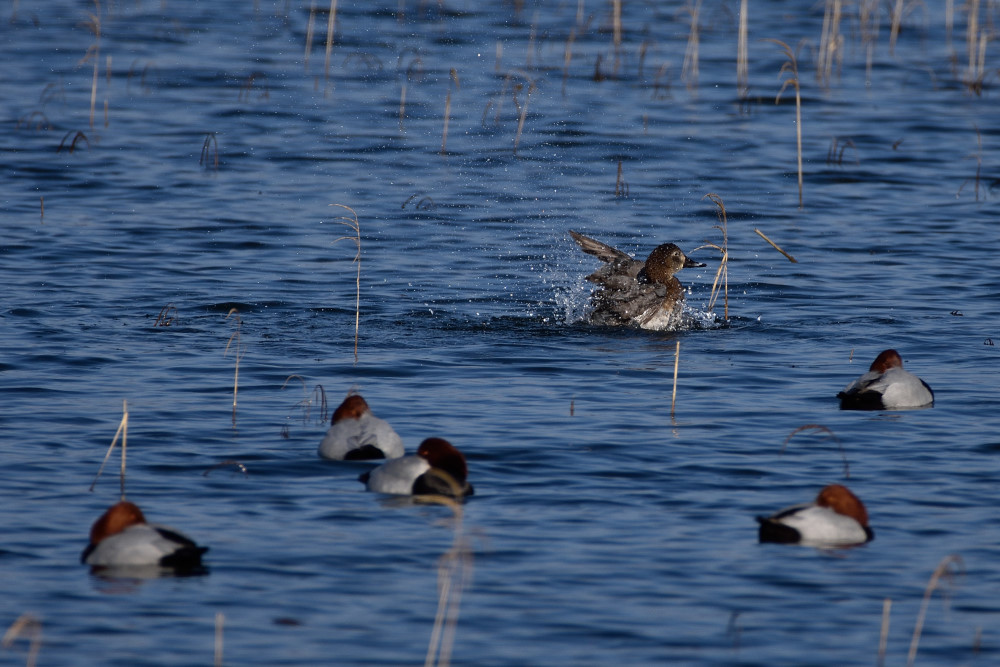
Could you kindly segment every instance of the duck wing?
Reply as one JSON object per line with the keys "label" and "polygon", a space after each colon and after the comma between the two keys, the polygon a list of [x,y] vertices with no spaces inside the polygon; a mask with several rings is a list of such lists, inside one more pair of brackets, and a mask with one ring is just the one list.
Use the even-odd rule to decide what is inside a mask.
{"label": "duck wing", "polygon": [[637,322],[637,318],[651,311],[663,303],[667,293],[667,287],[662,285],[648,284],[643,284],[633,281],[630,289],[606,289],[597,291],[592,297],[594,308],[590,316],[591,323],[601,325],[629,325]]}
{"label": "duck wing", "polygon": [[587,280],[616,290],[621,290],[630,288],[645,265],[644,261],[638,260],[615,248],[569,229],[570,235],[585,253],[595,256],[606,264],[586,277]]}

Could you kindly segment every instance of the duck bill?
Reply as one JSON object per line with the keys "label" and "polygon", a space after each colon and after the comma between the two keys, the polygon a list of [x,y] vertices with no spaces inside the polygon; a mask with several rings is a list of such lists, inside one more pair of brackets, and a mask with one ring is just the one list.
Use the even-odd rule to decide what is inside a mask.
{"label": "duck bill", "polygon": [[685,257],[684,268],[706,267],[706,263],[700,263],[695,261],[688,257]]}

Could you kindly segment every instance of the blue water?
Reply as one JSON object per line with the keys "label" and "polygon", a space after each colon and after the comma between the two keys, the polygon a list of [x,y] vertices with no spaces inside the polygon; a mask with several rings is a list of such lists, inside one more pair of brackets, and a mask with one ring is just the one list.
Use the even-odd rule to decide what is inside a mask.
{"label": "blue water", "polygon": [[[995,511],[1000,433],[997,181],[996,45],[988,43],[982,94],[966,87],[966,15],[957,9],[950,39],[941,2],[909,12],[892,53],[885,5],[869,76],[855,10],[843,20],[843,62],[827,87],[814,76],[824,9],[750,3],[749,100],[740,102],[735,77],[737,2],[702,5],[698,79],[681,77],[690,21],[681,7],[625,2],[617,72],[610,2],[576,2],[339,4],[328,78],[324,73],[325,6],[316,15],[314,43],[305,64],[309,3],[57,3],[7,6],[2,29],[0,196],[4,223],[0,262],[0,430],[3,434],[0,626],[28,612],[42,624],[39,665],[207,665],[213,658],[218,613],[225,664],[421,664],[428,649],[438,604],[438,565],[459,536],[469,555],[450,660],[464,665],[876,665],[884,600],[892,600],[885,665],[904,665],[925,587],[943,557],[960,555],[965,572],[933,594],[917,654],[918,664],[991,665],[1000,655],[1000,522]],[[414,447],[426,436],[444,436],[467,453],[475,493],[458,524],[449,508],[395,503],[365,492],[356,477],[366,466],[320,461],[314,452],[327,426],[312,389],[318,384],[333,408],[352,387]],[[729,257],[728,323],[722,301],[708,309],[719,251],[693,251],[709,267],[683,271],[692,326],[675,333],[601,329],[584,323],[595,259],[578,252],[565,230],[573,228],[640,255],[668,240],[687,250],[723,240],[709,192],[726,202]],[[123,400],[129,407],[127,492],[151,520],[174,526],[209,547],[207,576],[142,580],[96,576],[77,563],[91,523],[118,497],[117,453],[92,493],[87,492],[120,420]],[[757,543],[754,516],[811,498],[828,482],[846,483],[866,502],[877,538],[865,547],[834,552]],[[889,346],[937,393],[934,409],[891,413],[840,413],[834,395]],[[794,91],[781,89],[782,50],[764,37],[799,46],[805,183],[798,207]],[[360,320],[355,361],[356,246],[333,203],[353,208],[361,231]],[[95,35],[84,24],[90,12],[101,18],[94,124],[89,123]],[[240,315],[238,407],[232,419],[236,318]],[[26,661],[28,641],[0,651],[4,665]],[[675,412],[669,406],[677,341],[680,361]],[[793,264],[760,239],[756,227],[799,260]],[[614,195],[619,162],[627,196]],[[167,305],[171,326],[155,326]]]}

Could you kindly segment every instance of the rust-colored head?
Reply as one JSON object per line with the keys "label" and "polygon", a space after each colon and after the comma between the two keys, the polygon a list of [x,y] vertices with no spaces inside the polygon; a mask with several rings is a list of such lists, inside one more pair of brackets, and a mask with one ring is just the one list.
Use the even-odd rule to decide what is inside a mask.
{"label": "rust-colored head", "polygon": [[445,471],[455,479],[459,484],[463,484],[467,477],[467,466],[465,457],[458,449],[442,438],[432,437],[424,440],[417,449],[417,455],[427,460],[431,467]]}
{"label": "rust-colored head", "polygon": [[870,367],[870,371],[875,371],[880,373],[884,373],[892,368],[903,368],[903,362],[897,351],[893,349],[887,349],[880,353],[873,362]]}
{"label": "rust-colored head", "polygon": [[838,513],[855,519],[863,526],[868,527],[868,516],[867,511],[862,501],[843,485],[832,484],[823,488],[817,497],[816,504],[822,507],[827,507]]}
{"label": "rust-colored head", "polygon": [[358,394],[354,394],[347,396],[334,412],[331,421],[331,425],[343,419],[358,419],[365,413],[370,411],[369,407],[365,400]]}
{"label": "rust-colored head", "polygon": [[93,525],[90,532],[90,544],[96,544],[106,538],[119,533],[133,525],[145,523],[144,515],[136,505],[127,501],[121,501],[108,509]]}
{"label": "rust-colored head", "polygon": [[679,247],[672,243],[665,243],[658,246],[651,252],[646,261],[644,270],[647,277],[652,283],[667,284],[675,273],[683,268],[702,267],[706,264],[696,262],[687,257]]}

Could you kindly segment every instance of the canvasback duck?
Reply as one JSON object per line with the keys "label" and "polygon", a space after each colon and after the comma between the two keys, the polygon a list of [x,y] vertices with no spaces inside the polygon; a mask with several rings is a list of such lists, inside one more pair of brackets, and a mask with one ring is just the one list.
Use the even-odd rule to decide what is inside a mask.
{"label": "canvasback duck", "polygon": [[903,368],[902,359],[896,350],[890,348],[880,353],[871,365],[868,372],[856,379],[836,395],[840,400],[840,408],[846,410],[893,410],[932,407],[934,400],[933,392],[928,384]]}
{"label": "canvasback duck", "polygon": [[319,446],[318,453],[321,458],[337,460],[359,460],[392,459],[401,457],[404,453],[402,440],[393,428],[384,420],[374,416],[365,400],[359,394],[348,395],[333,414],[330,427]]}
{"label": "canvasback duck", "polygon": [[624,252],[571,230],[570,234],[584,252],[598,257],[605,264],[585,279],[602,287],[592,295],[592,310],[589,319],[592,324],[617,326],[632,325],[651,330],[676,329],[680,320],[684,298],[683,288],[674,274],[683,268],[707,266],[687,257],[679,247],[672,243],[661,244],[654,248],[645,261],[637,260]]}
{"label": "canvasback duck", "polygon": [[90,542],[81,555],[81,562],[96,567],[156,566],[181,570],[198,569],[201,565],[201,557],[209,548],[199,546],[192,540],[168,527],[147,523],[141,510],[132,502],[122,501],[112,506],[93,524],[90,534]]}
{"label": "canvasback duck", "polygon": [[380,493],[403,495],[423,495],[432,494],[458,498],[473,495],[474,489],[467,481],[467,466],[465,457],[458,449],[442,438],[428,438],[421,443],[415,455],[406,456],[389,461],[372,470],[361,475],[359,479],[366,484],[368,490]]}
{"label": "canvasback duck", "polygon": [[814,502],[795,505],[784,509],[769,517],[756,517],[759,524],[759,542],[794,543],[810,546],[824,547],[848,546],[866,543],[874,538],[874,534],[868,523],[867,511],[863,503],[847,487],[833,483],[823,488]]}

